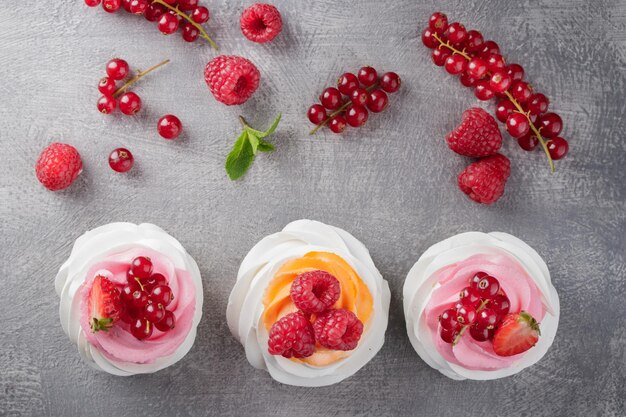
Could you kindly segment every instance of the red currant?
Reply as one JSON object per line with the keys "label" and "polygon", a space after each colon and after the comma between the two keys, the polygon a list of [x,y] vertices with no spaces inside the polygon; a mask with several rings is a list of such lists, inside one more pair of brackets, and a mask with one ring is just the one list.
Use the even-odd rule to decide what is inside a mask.
{"label": "red currant", "polygon": [[498,314],[494,311],[489,308],[485,308],[478,312],[476,320],[476,325],[489,329],[494,329],[498,321]]}
{"label": "red currant", "polygon": [[488,69],[487,62],[481,58],[475,57],[470,60],[467,66],[467,73],[472,77],[478,80],[483,78],[487,73]]}
{"label": "red currant", "polygon": [[491,40],[490,40],[483,42],[483,47],[480,53],[481,57],[485,57],[491,54],[500,54],[500,49],[497,43]]}
{"label": "red currant", "polygon": [[188,42],[192,42],[196,41],[199,35],[199,31],[195,26],[188,22],[187,22],[182,25],[182,37],[184,41]]}
{"label": "red currant", "polygon": [[459,78],[459,79],[462,85],[466,87],[474,87],[478,79],[475,78],[468,74],[466,70]]}
{"label": "red currant", "polygon": [[447,72],[454,75],[462,73],[465,70],[467,63],[466,59],[460,55],[453,54],[447,58],[444,64],[444,67]]}
{"label": "red currant", "polygon": [[126,11],[129,13],[131,13],[131,4],[132,0],[122,0],[121,7]]}
{"label": "red currant", "polygon": [[523,81],[516,81],[511,88],[511,94],[520,104],[524,104],[529,100],[532,94],[532,90],[529,85],[529,84]]}
{"label": "red currant", "polygon": [[368,112],[366,108],[362,106],[356,105],[351,105],[346,111],[345,115],[346,121],[350,126],[355,127],[359,127],[363,125],[367,122],[368,118]]}
{"label": "red currant", "polygon": [[143,313],[143,317],[147,320],[153,323],[157,323],[163,319],[165,315],[165,311],[163,305],[152,303],[148,303],[144,308]]}
{"label": "red currant", "polygon": [[210,14],[208,8],[207,8],[203,6],[199,6],[194,9],[191,15],[193,21],[199,24],[203,24],[207,22],[209,20]]}
{"label": "red currant", "polygon": [[439,44],[437,40],[433,35],[433,31],[429,28],[425,28],[421,36],[422,42],[427,48],[432,49],[436,48]]}
{"label": "red currant", "polygon": [[174,15],[170,13],[165,13],[160,16],[157,24],[158,30],[165,35],[170,35],[177,31],[179,26],[179,22],[178,18]]}
{"label": "red currant", "polygon": [[147,10],[148,4],[148,0],[132,0],[130,4],[130,13],[135,14],[142,14]]}
{"label": "red currant", "polygon": [[108,77],[103,77],[100,81],[98,86],[98,90],[103,94],[106,96],[111,96],[116,90],[116,84],[114,80]]}
{"label": "red currant", "polygon": [[483,299],[491,300],[497,295],[500,288],[499,281],[495,278],[489,275],[487,275],[480,279],[477,285],[477,289],[479,296]]}
{"label": "red currant", "polygon": [[178,137],[182,131],[183,127],[181,122],[179,118],[172,114],[168,114],[160,118],[157,123],[157,130],[160,136],[166,139],[174,139]]}
{"label": "red currant", "polygon": [[482,34],[478,31],[474,30],[467,31],[467,36],[466,47],[469,52],[478,52],[483,48],[484,44],[484,39]]}
{"label": "red currant", "polygon": [[176,320],[174,315],[171,311],[167,310],[165,310],[163,319],[155,324],[155,326],[159,331],[166,332],[170,330],[174,329]]}
{"label": "red currant", "polygon": [[524,114],[513,112],[509,116],[506,122],[506,126],[507,130],[511,136],[515,138],[519,138],[525,136],[530,130],[530,124],[528,118]]}
{"label": "red currant", "polygon": [[495,331],[479,325],[474,323],[469,329],[470,334],[473,339],[477,341],[484,341],[488,340],[492,338]]}
{"label": "red currant", "polygon": [[477,272],[474,276],[471,277],[469,282],[471,287],[475,289],[479,288],[478,287],[478,284],[482,278],[483,278],[489,275],[488,274],[484,272],[480,271],[481,272]]}
{"label": "red currant", "polygon": [[387,72],[382,75],[380,81],[380,87],[387,93],[393,93],[399,90],[401,84],[401,80],[397,73],[391,72]]}
{"label": "red currant", "polygon": [[110,114],[115,111],[117,104],[116,99],[109,95],[105,95],[100,97],[97,102],[97,107],[99,111],[103,114]]}
{"label": "red currant", "polygon": [[373,68],[369,66],[366,66],[361,68],[358,72],[357,77],[359,81],[363,86],[367,87],[371,86],[375,84],[378,78],[377,71]]}
{"label": "red currant", "polygon": [[490,54],[486,56],[485,57],[488,68],[491,72],[495,72],[499,70],[504,69],[506,65],[505,62],[504,58],[499,54]]}
{"label": "red currant", "polygon": [[448,27],[448,22],[447,15],[441,12],[435,12],[430,16],[429,21],[429,27],[434,33],[441,34],[445,32]]}
{"label": "red currant", "polygon": [[358,79],[354,74],[350,73],[343,73],[339,78],[337,82],[337,87],[340,92],[344,94],[349,96],[353,90],[359,87],[359,83]]}
{"label": "red currant", "polygon": [[531,114],[535,115],[539,115],[546,112],[548,110],[549,102],[548,98],[544,94],[540,93],[536,93],[531,95],[529,99],[527,104],[528,110]]}
{"label": "red currant", "polygon": [[558,114],[549,112],[551,113],[546,113],[540,116],[538,120],[538,127],[540,128],[540,132],[543,137],[550,138],[558,136],[562,129],[562,119]]}
{"label": "red currant", "polygon": [[440,336],[443,341],[447,343],[452,344],[458,335],[459,331],[455,329],[454,330],[450,330],[443,328],[441,328],[440,332]]}
{"label": "red currant", "polygon": [[439,317],[440,326],[445,329],[452,330],[460,328],[460,326],[456,319],[457,314],[456,313],[456,309],[453,308],[445,310]]}
{"label": "red currant", "polygon": [[547,142],[547,146],[551,157],[553,160],[557,160],[561,159],[567,155],[569,148],[568,142],[564,139],[560,137],[554,137]]}
{"label": "red currant", "polygon": [[476,317],[476,310],[473,306],[469,305],[462,304],[457,307],[456,312],[456,320],[462,325],[467,325],[471,324],[475,321]]}
{"label": "red currant", "polygon": [[139,256],[134,258],[131,262],[130,266],[130,270],[133,275],[141,279],[146,279],[150,277],[152,273],[153,269],[153,264],[150,258],[143,256]]}
{"label": "red currant", "polygon": [[308,118],[313,124],[318,125],[322,123],[327,117],[326,109],[320,104],[313,104],[309,109],[307,113]]}
{"label": "red currant", "polygon": [[185,11],[190,11],[194,9],[198,6],[199,1],[197,0],[179,0],[178,2],[178,6],[180,10]]}
{"label": "red currant", "polygon": [[334,87],[330,87],[325,89],[322,93],[320,97],[320,101],[322,105],[326,108],[330,110],[337,110],[342,104],[342,98],[341,91]]}
{"label": "red currant", "polygon": [[101,0],[85,0],[85,4],[90,7],[94,7],[98,6],[101,2]]}
{"label": "red currant", "polygon": [[134,158],[132,154],[128,149],[122,148],[118,148],[113,150],[109,156],[109,164],[112,169],[117,172],[123,173],[129,171],[132,167],[134,163]]}
{"label": "red currant", "polygon": [[481,300],[476,289],[469,286],[460,291],[459,298],[461,303],[465,305],[469,305],[476,308],[481,304]]}
{"label": "red currant", "polygon": [[329,123],[329,127],[332,132],[338,134],[343,132],[346,128],[346,120],[344,116],[340,115],[335,115],[330,119]]}
{"label": "red currant", "polygon": [[503,294],[497,294],[494,298],[490,300],[488,305],[492,311],[496,313],[500,319],[505,316],[509,312],[510,308],[510,302],[507,296]]}
{"label": "red currant", "polygon": [[123,59],[115,58],[106,63],[106,72],[109,77],[114,80],[121,80],[125,78],[129,73],[129,66],[127,62]]}
{"label": "red currant", "polygon": [[371,92],[368,99],[367,104],[367,108],[374,113],[378,113],[383,111],[387,107],[388,103],[388,95],[382,90],[378,89]]}
{"label": "red currant", "polygon": [[447,58],[452,55],[451,51],[449,49],[445,48],[437,48],[432,51],[432,59],[434,64],[438,66],[442,66],[444,65]]}
{"label": "red currant", "polygon": [[490,88],[496,93],[502,93],[508,90],[512,83],[512,79],[505,70],[498,70],[493,73],[490,79]]}
{"label": "red currant", "polygon": [[148,278],[144,280],[144,284],[143,284],[146,291],[151,292],[151,291],[155,286],[160,285],[168,285],[168,281],[166,277],[162,274],[158,273],[154,273]]}
{"label": "red currant", "polygon": [[505,99],[497,102],[495,114],[497,119],[502,123],[506,123],[507,120],[510,114],[512,114],[516,109],[515,105],[508,99]]}
{"label": "red currant", "polygon": [[494,91],[490,88],[488,80],[480,80],[476,82],[475,87],[474,93],[476,97],[480,100],[484,101],[489,100],[494,96]]}
{"label": "red currant", "polygon": [[141,107],[141,99],[136,93],[132,92],[126,92],[119,97],[119,108],[122,113],[126,115],[133,115],[140,111]]}
{"label": "red currant", "polygon": [[369,94],[367,90],[359,87],[359,88],[354,89],[350,95],[350,99],[353,104],[363,106],[367,104],[369,96]]}
{"label": "red currant", "polygon": [[155,3],[151,3],[148,7],[144,13],[144,18],[149,21],[151,22],[155,22],[156,21],[167,11],[165,7],[160,4]]}
{"label": "red currant", "polygon": [[457,22],[453,22],[448,26],[446,34],[448,39],[452,44],[457,45],[461,44],[466,40],[467,36],[467,32],[465,28],[461,23]]}
{"label": "red currant", "polygon": [[107,12],[110,13],[114,13],[118,11],[121,6],[121,0],[103,0],[102,5],[103,9]]}
{"label": "red currant", "polygon": [[506,66],[505,68],[507,72],[511,77],[513,81],[519,81],[523,80],[524,76],[524,71],[523,67],[518,64],[514,63]]}
{"label": "red currant", "polygon": [[527,134],[517,139],[518,144],[522,149],[527,151],[531,151],[535,149],[539,142],[537,137],[530,131]]}
{"label": "red currant", "polygon": [[141,318],[137,318],[131,325],[130,329],[133,336],[138,339],[142,340],[146,339],[151,336],[153,331],[153,327],[151,323],[146,320]]}
{"label": "red currant", "polygon": [[174,298],[170,287],[166,285],[157,285],[151,290],[150,298],[153,303],[161,304],[165,307],[169,305]]}
{"label": "red currant", "polygon": [[143,309],[149,302],[149,296],[147,292],[140,289],[136,289],[132,294],[132,299],[131,303],[133,308],[143,310]]}
{"label": "red currant", "polygon": [[139,286],[136,282],[131,282],[129,281],[122,289],[121,294],[121,298],[123,302],[127,304],[132,303],[133,299],[133,295],[136,291],[140,291],[141,290]]}

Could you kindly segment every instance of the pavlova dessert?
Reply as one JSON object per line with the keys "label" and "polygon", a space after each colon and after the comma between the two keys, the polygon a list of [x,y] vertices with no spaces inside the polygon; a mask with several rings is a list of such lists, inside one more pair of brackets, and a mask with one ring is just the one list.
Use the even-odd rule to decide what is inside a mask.
{"label": "pavlova dessert", "polygon": [[300,220],[289,224],[280,232],[266,237],[253,247],[241,264],[236,282],[230,296],[227,311],[227,320],[232,333],[244,346],[248,361],[256,368],[268,370],[274,379],[285,384],[303,386],[323,386],[336,383],[354,374],[377,354],[382,346],[387,325],[390,294],[388,285],[376,268],[365,246],[344,230],[309,220]]}
{"label": "pavlova dessert", "polygon": [[557,329],[559,317],[559,298],[552,284],[547,266],[535,250],[519,239],[506,233],[486,233],[470,232],[460,234],[433,245],[420,258],[408,274],[404,287],[404,306],[408,335],[414,348],[424,361],[450,378],[484,380],[500,378],[514,374],[535,363],[543,357],[553,342]]}
{"label": "pavlova dessert", "polygon": [[202,312],[203,293],[200,273],[196,263],[179,242],[160,228],[151,224],[112,223],[87,232],[76,240],[69,258],[61,267],[56,278],[56,290],[60,298],[60,317],[63,330],[76,345],[83,359],[97,369],[121,376],[154,372],[173,364],[185,356],[193,345]]}

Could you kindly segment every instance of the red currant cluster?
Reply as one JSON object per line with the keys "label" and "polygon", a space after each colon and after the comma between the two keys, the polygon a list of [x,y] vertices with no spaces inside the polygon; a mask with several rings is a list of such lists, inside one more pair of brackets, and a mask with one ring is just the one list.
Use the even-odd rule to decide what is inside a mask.
{"label": "red currant cluster", "polygon": [[553,161],[563,158],[568,153],[568,142],[559,135],[562,129],[562,118],[556,113],[548,112],[549,99],[543,94],[533,91],[532,86],[524,80],[524,70],[521,65],[513,63],[507,65],[498,45],[492,40],[485,41],[482,34],[476,30],[468,30],[459,22],[448,23],[447,15],[438,11],[430,17],[428,26],[422,33],[422,43],[432,50],[432,59],[435,65],[444,67],[448,73],[455,75],[460,74],[460,84],[474,89],[475,96],[480,100],[489,100],[495,96],[500,99],[496,107],[496,118],[506,125],[507,130],[512,137],[516,138],[520,147],[525,150],[530,151],[541,144],[549,160],[552,170],[554,170]]}
{"label": "red currant cluster", "polygon": [[470,285],[466,287],[460,292],[459,300],[454,307],[444,311],[439,317],[441,340],[454,345],[468,328],[472,338],[478,341],[484,341],[492,339],[497,328],[508,313],[510,308],[510,301],[501,288],[498,280],[484,272],[479,272],[470,279]]}
{"label": "red currant cluster", "polygon": [[151,22],[157,22],[157,26],[160,32],[166,35],[172,34],[181,29],[182,38],[188,42],[193,42],[200,37],[204,38],[216,49],[218,48],[201,25],[205,23],[209,20],[209,10],[203,6],[199,6],[199,0],[85,0],[86,5],[90,7],[95,7],[101,4],[104,10],[109,13],[114,13],[121,9],[133,14],[143,15],[145,19]]}
{"label": "red currant cluster", "polygon": [[128,282],[121,291],[121,299],[123,307],[120,317],[122,321],[129,324],[131,332],[137,339],[142,340],[148,338],[152,335],[154,327],[163,332],[167,332],[175,327],[175,317],[173,313],[165,308],[173,301],[174,296],[166,278],[163,274],[153,272],[153,264],[149,258],[142,256],[132,259],[127,275]]}
{"label": "red currant cluster", "polygon": [[[386,72],[379,78],[377,72],[374,68],[367,66],[360,69],[356,76],[352,73],[345,73],[339,77],[336,88],[332,87],[326,88],[319,97],[321,104],[313,104],[308,111],[308,119],[317,126],[309,133],[314,134],[319,128],[327,124],[333,133],[342,133],[348,125],[356,128],[365,124],[369,116],[368,110],[374,113],[382,112],[387,106],[389,101],[387,93],[395,93],[400,88],[401,82],[400,77],[394,72]],[[327,110],[332,111],[328,116]]]}

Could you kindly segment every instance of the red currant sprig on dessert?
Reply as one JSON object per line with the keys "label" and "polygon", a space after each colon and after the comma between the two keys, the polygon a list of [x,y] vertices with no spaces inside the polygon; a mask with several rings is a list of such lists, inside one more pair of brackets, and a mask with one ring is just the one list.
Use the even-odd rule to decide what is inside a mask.
{"label": "red currant sprig on dessert", "polygon": [[268,352],[273,355],[280,355],[287,358],[305,358],[313,355],[319,346],[332,350],[348,351],[356,348],[363,331],[363,324],[352,311],[332,308],[339,299],[341,294],[340,284],[336,277],[324,271],[316,270],[301,274],[293,281],[290,291],[291,300],[299,311],[284,316],[272,325],[269,333]]}
{"label": "red currant sprig on dessert", "polygon": [[559,135],[562,129],[562,120],[558,114],[547,112],[549,101],[544,94],[534,92],[532,86],[524,80],[524,69],[518,64],[506,64],[497,44],[490,40],[485,41],[481,33],[475,30],[467,31],[461,23],[455,22],[448,24],[447,15],[437,11],[430,18],[428,27],[422,32],[422,43],[432,50],[432,58],[435,65],[444,67],[449,74],[460,74],[460,81],[463,85],[474,89],[474,93],[479,100],[489,100],[495,96],[501,99],[497,104],[496,113],[498,120],[505,124],[510,135],[515,138],[522,149],[531,151],[540,143],[548,159],[552,171],[554,171],[553,161],[563,158],[568,152],[568,142]]}
{"label": "red currant sprig on dessert", "polygon": [[497,279],[484,272],[478,272],[470,280],[468,286],[462,289],[459,295],[459,300],[453,307],[443,311],[439,317],[439,333],[442,340],[447,343],[455,345],[467,330],[473,339],[479,342],[492,341],[495,353],[502,356],[508,356],[524,352],[536,344],[540,333],[538,324],[527,312],[509,313],[510,302]]}
{"label": "red currant sprig on dessert", "polygon": [[[157,22],[157,27],[162,34],[169,35],[175,33],[180,29],[182,37],[186,42],[193,42],[200,37],[204,38],[216,51],[218,48],[214,41],[210,38],[202,25],[208,21],[210,16],[209,10],[203,6],[199,6],[199,0],[103,0],[102,4],[104,11],[111,13],[115,13],[121,8],[130,14],[143,15],[145,19],[151,22]],[[101,2],[101,0],[85,0],[86,5],[90,7],[97,7]]]}
{"label": "red currant sprig on dessert", "polygon": [[313,134],[323,126],[327,124],[333,133],[342,133],[348,125],[358,128],[367,122],[369,115],[368,110],[374,113],[382,112],[387,106],[389,101],[387,93],[395,93],[400,88],[401,82],[400,78],[395,72],[388,72],[379,77],[377,72],[374,68],[367,66],[360,69],[357,74],[345,73],[339,77],[336,88],[332,87],[326,88],[319,97],[321,104],[315,104],[310,107],[307,114],[309,119],[316,127],[311,130],[309,134]]}

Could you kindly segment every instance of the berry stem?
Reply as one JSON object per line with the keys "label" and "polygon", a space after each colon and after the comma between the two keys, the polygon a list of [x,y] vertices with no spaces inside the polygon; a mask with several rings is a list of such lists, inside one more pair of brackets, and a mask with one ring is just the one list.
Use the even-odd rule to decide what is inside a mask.
{"label": "berry stem", "polygon": [[[464,333],[469,326],[470,325],[466,325],[461,328],[461,329],[458,334],[455,338],[451,346],[455,346],[461,338]],[[481,302],[480,306],[476,309],[476,313],[477,313],[484,309],[490,300],[486,299]]]}
{"label": "berry stem", "polygon": [[158,68],[170,62],[170,60],[168,59],[144,71],[140,71],[132,78],[127,81],[123,86],[119,88],[113,93],[113,97],[116,97],[127,90],[131,86],[137,82],[140,79],[149,73]]}
{"label": "berry stem", "polygon": [[209,42],[209,43],[216,51],[219,49],[215,42],[212,40],[202,26],[194,21],[190,16],[180,10],[178,6],[174,7],[168,4],[162,0],[152,0],[152,4],[159,4],[172,11],[186,20],[192,25],[197,28],[200,33],[200,36]]}
{"label": "berry stem", "polygon": [[[536,136],[541,144],[544,151],[548,159],[551,170],[553,173],[555,170],[554,164],[549,152],[546,142],[540,133],[540,129],[537,129],[534,124],[530,118],[529,113],[525,112],[517,100],[507,91],[505,93],[508,98],[514,105],[519,113],[523,114],[526,117],[533,132]],[[439,48],[443,46],[451,50],[453,54],[457,54],[463,56],[466,60],[470,61],[471,57],[464,51],[460,51],[452,46],[449,41],[445,42],[435,33],[433,33],[433,37],[440,43]]]}
{"label": "berry stem", "polygon": [[[340,107],[340,108],[331,113],[327,118],[311,130],[309,133],[311,135],[315,134],[319,129],[325,125],[335,116],[343,112],[353,103],[349,100]],[[380,85],[377,83],[373,85],[366,88],[366,91],[371,92]]]}

